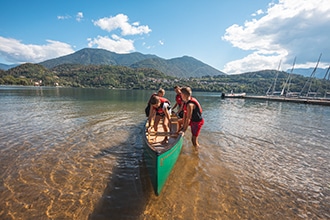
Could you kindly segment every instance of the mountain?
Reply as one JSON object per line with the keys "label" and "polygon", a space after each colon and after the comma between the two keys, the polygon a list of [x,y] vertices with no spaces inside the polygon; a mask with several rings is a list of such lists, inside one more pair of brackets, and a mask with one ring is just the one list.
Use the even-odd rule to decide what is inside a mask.
{"label": "mountain", "polygon": [[71,54],[39,63],[47,68],[52,68],[59,65],[64,64],[71,64],[94,65],[109,65],[124,66],[134,68],[152,68],[162,72],[167,75],[185,78],[194,77],[221,75],[226,74],[198,60],[191,57],[185,56],[180,58],[176,58],[167,60],[159,57],[155,55],[147,55],[140,53],[136,52],[127,54],[119,54],[102,49],[86,48]]}
{"label": "mountain", "polygon": [[6,74],[18,78],[22,79],[23,78],[35,78],[35,76],[40,75],[44,76],[52,74],[48,69],[43,66],[38,64],[29,63],[26,63],[19,65],[6,71]]}
{"label": "mountain", "polygon": [[9,65],[0,63],[0,69],[3,70],[7,70],[14,67],[18,66],[18,64],[13,64]]}
{"label": "mountain", "polygon": [[[265,70],[234,75],[227,75],[205,76],[197,78],[183,78],[179,79],[171,76],[167,76],[162,72],[152,68],[133,68],[124,66],[110,65],[93,65],[71,64],[62,64],[49,69],[39,64],[26,63],[5,71],[0,69],[0,85],[33,85],[38,82],[45,86],[51,86],[58,85],[68,87],[84,87],[116,89],[141,89],[156,90],[161,87],[167,90],[173,89],[174,85],[181,85],[190,86],[195,91],[223,92],[227,93],[231,91],[238,92],[244,92],[257,95],[264,95],[268,91],[281,91],[288,78],[288,73],[283,71],[271,70]],[[308,87],[311,91],[321,94],[325,94],[330,86],[330,81],[317,79],[309,80],[309,77],[305,77],[301,75],[292,74],[290,80],[290,92],[297,92],[302,93],[303,89]],[[177,59],[169,60],[155,59],[160,62],[173,62],[174,67]],[[188,65],[191,58],[186,57]],[[178,58],[181,64],[183,58]]]}
{"label": "mountain", "polygon": [[39,63],[47,68],[52,68],[59,65],[64,64],[71,64],[94,65],[114,65],[129,66],[134,63],[146,59],[156,57],[155,55],[144,55],[138,52],[127,54],[119,54],[102,49],[86,48],[65,56],[52,59]]}
{"label": "mountain", "polygon": [[186,56],[181,57],[167,60],[160,58],[145,59],[130,66],[133,68],[144,68],[146,67],[156,69],[166,74],[166,75],[184,78],[194,77],[211,76],[223,75],[226,74],[208,65],[192,57]]}
{"label": "mountain", "polygon": [[[305,76],[306,77],[310,77],[314,70],[314,68],[306,68],[308,69],[296,68],[298,69],[294,69],[293,72],[294,73]],[[327,69],[319,68],[317,68],[315,73],[315,77],[321,79],[323,79],[327,71]],[[289,72],[292,70],[287,70],[287,72]]]}

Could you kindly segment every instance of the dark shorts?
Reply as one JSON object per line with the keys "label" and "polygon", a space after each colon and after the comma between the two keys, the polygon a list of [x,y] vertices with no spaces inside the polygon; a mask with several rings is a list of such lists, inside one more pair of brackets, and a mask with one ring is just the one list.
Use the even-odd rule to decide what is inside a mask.
{"label": "dark shorts", "polygon": [[182,109],[177,115],[179,118],[183,118],[184,112]]}
{"label": "dark shorts", "polygon": [[191,121],[190,123],[192,135],[197,137],[200,133],[200,131],[204,123],[204,119],[200,120],[202,121],[196,122]]}

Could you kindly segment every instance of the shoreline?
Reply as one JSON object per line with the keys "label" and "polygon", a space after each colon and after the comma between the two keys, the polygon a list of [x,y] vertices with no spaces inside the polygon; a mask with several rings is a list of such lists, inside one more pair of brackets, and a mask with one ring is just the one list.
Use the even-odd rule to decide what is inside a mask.
{"label": "shoreline", "polygon": [[270,101],[285,102],[289,102],[305,104],[321,105],[326,106],[330,106],[330,99],[314,98],[295,98],[289,97],[271,96],[245,96],[241,98],[248,99],[265,100]]}

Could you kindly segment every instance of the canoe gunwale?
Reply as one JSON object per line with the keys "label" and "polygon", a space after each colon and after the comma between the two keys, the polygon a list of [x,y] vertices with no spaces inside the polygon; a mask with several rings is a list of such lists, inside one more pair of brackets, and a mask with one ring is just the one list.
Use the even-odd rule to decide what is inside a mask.
{"label": "canoe gunwale", "polygon": [[150,149],[158,156],[165,153],[173,148],[179,141],[183,136],[183,134],[179,133],[181,134],[178,134],[176,138],[175,137],[176,141],[165,147],[161,150],[162,149],[157,149],[149,143],[147,136],[148,135],[144,135],[144,140],[148,148]]}

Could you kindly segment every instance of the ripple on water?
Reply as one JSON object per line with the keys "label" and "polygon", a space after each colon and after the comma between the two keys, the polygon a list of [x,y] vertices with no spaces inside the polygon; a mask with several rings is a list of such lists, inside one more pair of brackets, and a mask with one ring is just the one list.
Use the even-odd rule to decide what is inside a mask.
{"label": "ripple on water", "polygon": [[[1,148],[2,155],[6,154],[6,158],[1,157],[0,167],[6,170],[0,174],[4,188],[1,192],[1,197],[5,198],[0,205],[5,212],[0,215],[9,216],[16,218],[26,218],[30,216],[34,218],[79,219],[86,219],[93,211],[109,181],[114,169],[118,163],[118,158],[125,157],[124,152],[135,149],[126,144],[129,134],[139,129],[126,117],[116,117],[109,112],[102,115],[94,115],[83,120],[77,118],[65,119],[63,123],[50,120],[48,125],[40,127],[38,123],[27,121],[24,127],[17,127],[13,125],[5,128],[10,131],[6,138],[5,146]],[[113,152],[109,154],[99,154],[105,149]],[[77,129],[77,123],[81,125]],[[128,126],[123,128],[123,124]],[[127,150],[123,149],[128,146]]]}
{"label": "ripple on water", "polygon": [[90,97],[91,101],[76,101],[69,98],[50,101],[44,97],[41,103],[34,97],[24,97],[30,101],[20,100],[11,105],[11,111],[0,111],[1,122],[0,137],[0,218],[7,219],[97,219],[123,218],[146,219],[225,219],[329,219],[330,187],[328,183],[330,171],[329,162],[329,113],[327,109],[310,106],[263,102],[250,102],[246,100],[228,100],[220,101],[213,98],[208,102],[199,97],[203,105],[205,121],[200,137],[201,149],[197,154],[191,145],[191,136],[188,129],[181,155],[160,196],[156,197],[153,193],[148,175],[142,159],[141,123],[145,118],[135,102],[132,104],[125,102],[121,105],[110,100],[96,102]]}

